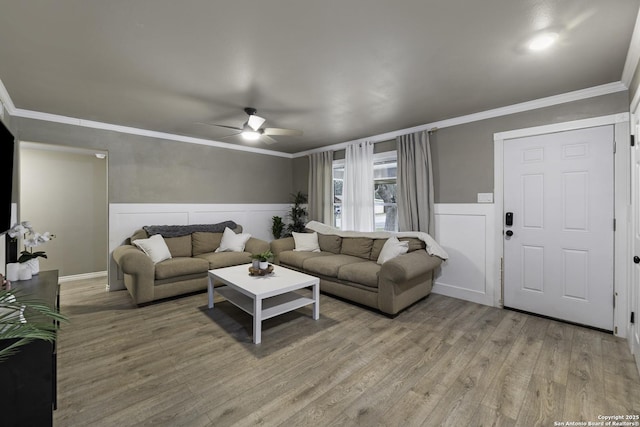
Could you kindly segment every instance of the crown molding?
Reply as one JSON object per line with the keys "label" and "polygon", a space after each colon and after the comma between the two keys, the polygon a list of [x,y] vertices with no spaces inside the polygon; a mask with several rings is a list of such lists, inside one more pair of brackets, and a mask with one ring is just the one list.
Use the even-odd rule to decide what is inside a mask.
{"label": "crown molding", "polygon": [[4,107],[9,114],[12,115],[15,110],[15,105],[14,105],[12,100],[2,81],[0,79],[0,101],[4,106]]}
{"label": "crown molding", "polygon": [[398,136],[432,129],[436,128],[440,129],[498,117],[532,110],[590,98],[623,91],[629,89],[621,82],[610,83],[534,100],[458,117],[439,121],[368,137],[323,147],[316,149],[299,152],[292,154],[294,158],[301,157],[312,153],[330,150],[338,150],[346,148],[347,145],[368,141],[375,143],[394,139]]}
{"label": "crown molding", "polygon": [[58,123],[103,130],[112,131],[129,134],[148,137],[188,143],[232,150],[248,152],[265,155],[288,158],[292,158],[292,154],[258,148],[236,145],[213,140],[185,136],[143,129],[100,122],[28,110],[20,109],[15,109],[11,116]]}
{"label": "crown molding", "polygon": [[636,19],[636,20],[630,43],[621,79],[622,83],[629,87],[637,68],[640,58],[640,10]]}
{"label": "crown molding", "polygon": [[[437,128],[444,128],[551,106],[609,94],[627,90],[629,86],[620,81],[601,85],[503,107],[394,131],[310,150],[299,152],[293,154],[251,147],[235,145],[223,142],[130,127],[34,111],[15,108],[7,90],[0,79],[0,99],[11,116],[40,120],[98,129],[195,144],[265,155],[288,158],[302,157],[315,152],[344,149],[349,144],[369,141],[374,143],[391,140],[401,135]],[[640,37],[640,31],[634,31],[634,37],[632,41]],[[640,21],[635,23],[637,30]],[[628,62],[631,52],[627,58]]]}

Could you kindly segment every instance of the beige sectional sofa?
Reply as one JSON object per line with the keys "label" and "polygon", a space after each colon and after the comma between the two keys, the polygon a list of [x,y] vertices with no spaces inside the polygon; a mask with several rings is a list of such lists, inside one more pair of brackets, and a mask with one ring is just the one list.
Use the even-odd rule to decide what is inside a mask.
{"label": "beige sectional sofa", "polygon": [[[429,245],[437,245],[434,240],[426,242],[416,237],[410,237],[412,233],[398,234],[398,240],[408,242],[408,252],[385,262],[381,265],[377,263],[380,253],[390,234],[386,233],[361,233],[351,232],[343,233],[319,223],[312,222],[307,225],[308,231],[318,231],[319,252],[307,251],[296,251],[294,238],[290,237],[271,241],[271,249],[275,256],[274,263],[319,277],[321,291],[379,310],[389,315],[395,315],[405,308],[427,296],[431,291],[434,271],[446,256],[446,252],[438,246],[431,256],[427,251]],[[421,236],[425,233],[415,233]]]}
{"label": "beige sectional sofa", "polygon": [[[207,270],[252,262],[251,255],[269,250],[269,243],[252,237],[247,241],[243,252],[214,252],[220,245],[223,233],[219,232],[197,231],[177,237],[165,237],[164,239],[172,258],[155,263],[139,248],[130,243],[135,240],[148,238],[149,234],[143,229],[135,232],[127,242],[114,250],[113,257],[124,278],[124,282],[135,303],[139,305],[161,299],[192,292],[206,290],[208,282]],[[242,233],[242,226],[232,223],[234,228],[229,227],[237,233]]]}

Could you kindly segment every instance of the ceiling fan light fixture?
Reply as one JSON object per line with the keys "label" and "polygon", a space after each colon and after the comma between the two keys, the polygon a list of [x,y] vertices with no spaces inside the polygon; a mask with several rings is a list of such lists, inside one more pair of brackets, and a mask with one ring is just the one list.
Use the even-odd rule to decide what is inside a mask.
{"label": "ceiling fan light fixture", "polygon": [[248,130],[244,130],[241,134],[243,138],[244,139],[248,141],[255,141],[259,139],[260,137],[260,133],[256,131]]}
{"label": "ceiling fan light fixture", "polygon": [[559,36],[559,34],[555,32],[545,32],[535,36],[530,40],[528,44],[528,48],[533,51],[540,51],[544,50],[548,48],[556,42]]}
{"label": "ceiling fan light fixture", "polygon": [[249,126],[255,131],[257,131],[262,125],[265,121],[265,119],[259,116],[255,115],[250,115],[247,122],[248,126]]}

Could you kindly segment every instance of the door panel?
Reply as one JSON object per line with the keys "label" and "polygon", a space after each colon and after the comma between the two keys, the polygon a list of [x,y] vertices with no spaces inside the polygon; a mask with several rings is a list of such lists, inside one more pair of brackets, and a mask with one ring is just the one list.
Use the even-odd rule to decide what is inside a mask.
{"label": "door panel", "polygon": [[630,307],[630,311],[634,313],[634,324],[631,324],[631,330],[629,336],[632,352],[635,356],[636,364],[640,372],[640,321],[639,317],[640,303],[640,263],[636,262],[640,256],[640,144],[638,140],[640,129],[640,125],[636,125],[636,145],[631,149],[632,161],[632,231],[633,235],[632,244],[632,251],[631,255],[633,259],[631,265]]}
{"label": "door panel", "polygon": [[524,310],[608,330],[613,329],[613,208],[614,204],[613,163],[613,125],[586,129],[508,140],[504,143],[504,211],[513,213],[513,226],[504,226],[512,235],[505,235],[504,248],[504,306]]}

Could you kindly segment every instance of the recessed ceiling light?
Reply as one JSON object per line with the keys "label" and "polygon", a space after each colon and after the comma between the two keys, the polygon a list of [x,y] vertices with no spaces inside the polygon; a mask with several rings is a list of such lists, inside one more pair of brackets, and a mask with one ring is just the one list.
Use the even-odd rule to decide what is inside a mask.
{"label": "recessed ceiling light", "polygon": [[106,154],[104,153],[95,153],[96,158],[100,159],[104,159],[106,158]]}
{"label": "recessed ceiling light", "polygon": [[556,32],[548,32],[547,33],[543,33],[536,36],[529,41],[528,46],[529,49],[535,51],[540,51],[546,49],[555,43],[559,36]]}

